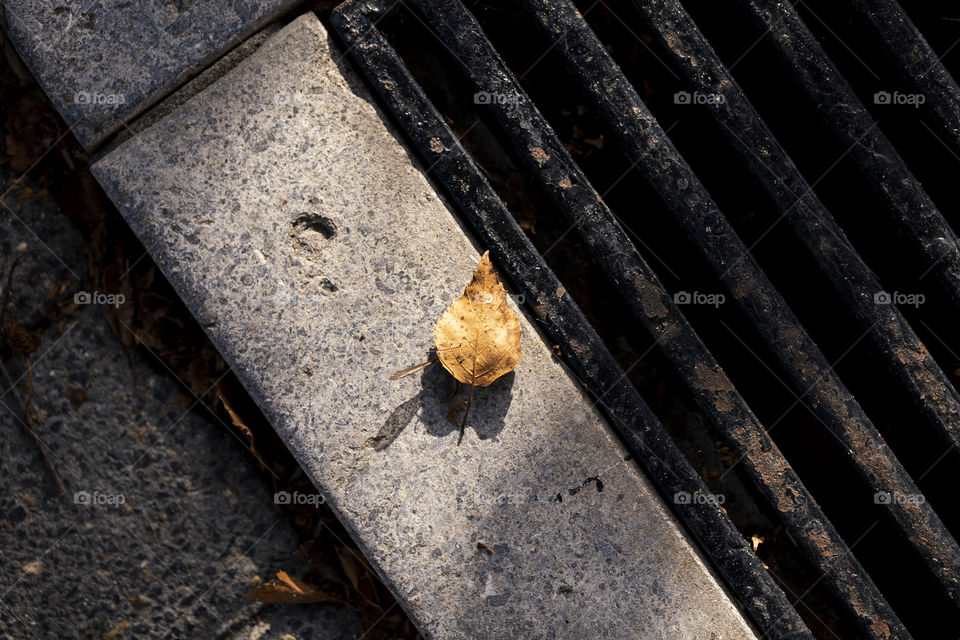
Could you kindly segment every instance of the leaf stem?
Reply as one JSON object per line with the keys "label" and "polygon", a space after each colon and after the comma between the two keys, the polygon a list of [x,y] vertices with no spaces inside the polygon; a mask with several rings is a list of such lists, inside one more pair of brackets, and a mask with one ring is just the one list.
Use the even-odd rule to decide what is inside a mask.
{"label": "leaf stem", "polygon": [[467,417],[471,406],[474,390],[476,385],[471,383],[470,393],[466,405],[464,414],[463,419],[460,424],[460,434],[458,439],[457,446],[460,446],[464,435],[465,428],[467,421]]}

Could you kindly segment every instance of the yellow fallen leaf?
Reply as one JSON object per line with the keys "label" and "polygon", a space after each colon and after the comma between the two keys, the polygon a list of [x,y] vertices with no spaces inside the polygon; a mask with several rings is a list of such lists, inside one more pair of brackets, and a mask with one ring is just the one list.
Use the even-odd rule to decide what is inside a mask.
{"label": "yellow fallen leaf", "polygon": [[472,279],[460,299],[453,303],[437,321],[434,330],[436,353],[443,367],[460,382],[471,385],[470,397],[467,402],[463,420],[459,423],[462,437],[475,387],[488,385],[516,368],[522,355],[520,325],[516,315],[507,303],[507,295],[486,252],[481,258]]}

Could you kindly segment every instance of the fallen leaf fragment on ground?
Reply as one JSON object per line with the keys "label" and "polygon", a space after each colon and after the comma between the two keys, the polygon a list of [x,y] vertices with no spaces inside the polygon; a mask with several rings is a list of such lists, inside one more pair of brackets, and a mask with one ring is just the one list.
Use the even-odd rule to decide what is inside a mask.
{"label": "fallen leaf fragment on ground", "polygon": [[306,603],[335,601],[334,598],[310,585],[292,578],[283,570],[277,572],[277,578],[261,584],[246,594],[245,596],[269,603]]}
{"label": "fallen leaf fragment on ground", "polygon": [[507,295],[493,267],[487,251],[481,258],[471,281],[460,298],[439,318],[434,327],[435,345],[442,366],[460,382],[477,386],[486,386],[516,368],[521,358],[521,331],[517,316],[507,304]]}
{"label": "fallen leaf fragment on ground", "polygon": [[455,415],[455,406],[451,406],[451,415],[460,427],[459,444],[462,439],[475,387],[488,385],[516,368],[522,355],[521,342],[521,330],[517,316],[507,303],[507,295],[486,252],[482,256],[471,280],[460,299],[453,303],[434,325],[435,344],[437,355],[443,367],[460,382],[471,385],[470,395],[465,404],[464,419],[457,421]]}

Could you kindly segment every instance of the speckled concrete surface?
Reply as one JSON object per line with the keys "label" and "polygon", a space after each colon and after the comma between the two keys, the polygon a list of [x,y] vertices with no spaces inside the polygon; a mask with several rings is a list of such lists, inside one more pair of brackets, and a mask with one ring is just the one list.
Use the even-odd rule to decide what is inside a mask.
{"label": "speckled concrete surface", "polygon": [[188,2],[109,0],[66,2],[55,0],[5,0],[0,8],[11,42],[81,143],[89,149],[267,22],[298,4],[301,0],[192,0]]}
{"label": "speckled concrete surface", "polygon": [[[149,358],[132,351],[130,360],[109,325],[103,306],[94,304],[44,330],[41,343],[31,355],[32,376],[19,356],[3,362],[18,383],[19,399],[32,387],[32,427],[49,446],[51,457],[64,482],[67,494],[55,496],[55,485],[21,419],[17,394],[0,379],[0,639],[228,638],[234,640],[300,639],[347,640],[362,634],[359,614],[333,603],[273,607],[244,597],[257,579],[269,580],[279,568],[298,574],[305,563],[295,554],[299,543],[288,521],[273,503],[273,486],[256,471],[256,459],[222,426],[189,409],[196,401],[171,377],[150,368]],[[5,315],[32,326],[51,315],[59,300],[82,288],[87,276],[82,234],[47,194],[5,199],[11,209],[0,210],[0,287],[6,289],[10,262],[18,260]],[[8,182],[7,168],[0,168],[0,181]]]}
{"label": "speckled concrete surface", "polygon": [[516,372],[477,392],[463,446],[456,447],[456,428],[446,419],[448,376],[435,365],[416,375],[390,383],[390,372],[423,360],[432,342],[432,323],[464,287],[480,255],[405,151],[312,13],[293,22],[232,71],[164,119],[107,155],[93,168],[96,175],[278,431],[424,633],[430,638],[543,638],[746,639],[754,635],[605,424],[526,319],[522,317],[524,358]]}

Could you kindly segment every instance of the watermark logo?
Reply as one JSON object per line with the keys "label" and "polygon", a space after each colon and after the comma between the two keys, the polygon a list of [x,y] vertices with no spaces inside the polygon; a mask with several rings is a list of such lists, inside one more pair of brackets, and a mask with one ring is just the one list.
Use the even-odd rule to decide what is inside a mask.
{"label": "watermark logo", "polygon": [[726,501],[725,494],[713,494],[698,492],[692,493],[684,491],[674,493],[674,503],[678,505],[703,504],[708,504],[716,506],[723,505]]}
{"label": "watermark logo", "polygon": [[681,305],[708,305],[716,308],[725,303],[726,298],[724,294],[715,293],[708,293],[680,291],[675,293],[673,297],[674,304]]}
{"label": "watermark logo", "polygon": [[880,305],[908,305],[916,308],[925,303],[925,294],[908,294],[895,291],[891,292],[881,291],[874,293],[874,303]]}
{"label": "watermark logo", "polygon": [[285,289],[278,289],[270,298],[279,306],[298,305],[302,306],[309,305],[321,305],[329,300],[329,289],[324,292],[320,292],[308,290],[303,292]]}
{"label": "watermark logo", "polygon": [[874,103],[878,105],[903,105],[912,106],[916,108],[925,103],[926,99],[925,94],[919,94],[901,93],[897,91],[892,92],[882,91],[874,93]]}
{"label": "watermark logo", "polygon": [[293,106],[305,104],[316,99],[316,94],[306,93],[299,91],[285,92],[287,91],[280,91],[273,95],[274,104],[279,105],[286,105]]}
{"label": "watermark logo", "polygon": [[118,493],[102,493],[98,491],[91,492],[83,491],[79,491],[74,493],[73,499],[75,504],[86,506],[111,506],[116,508],[125,503],[125,498],[124,494]]}
{"label": "watermark logo", "polygon": [[319,506],[325,504],[325,498],[322,494],[316,493],[304,493],[297,491],[290,492],[284,491],[279,491],[274,494],[274,503],[278,505],[306,505]]}
{"label": "watermark logo", "polygon": [[80,105],[94,105],[103,106],[125,104],[125,94],[112,94],[108,93],[80,91],[74,94],[74,103]]}
{"label": "watermark logo", "polygon": [[528,496],[520,493],[502,493],[498,494],[474,494],[471,498],[474,504],[479,505],[514,505],[525,504],[528,500]]}
{"label": "watermark logo", "polygon": [[479,105],[490,104],[519,104],[522,99],[520,95],[516,94],[509,94],[494,92],[480,91],[475,93],[473,97],[474,103]]}
{"label": "watermark logo", "polygon": [[107,294],[97,291],[94,292],[80,291],[74,294],[74,304],[79,306],[92,304],[107,305],[113,306],[117,308],[125,302],[125,296],[122,294]]}
{"label": "watermark logo", "polygon": [[[476,304],[492,304],[495,299],[493,294],[489,292],[476,292],[472,298],[472,302]],[[515,294],[507,293],[506,295],[514,301],[519,306],[525,303],[525,294]]]}
{"label": "watermark logo", "polygon": [[724,104],[726,100],[724,94],[695,92],[679,91],[674,93],[673,99],[675,104],[680,105],[705,105]]}
{"label": "watermark logo", "polygon": [[898,504],[899,505],[903,504],[916,505],[923,504],[926,500],[924,494],[905,494],[898,491],[891,492],[881,491],[874,494],[874,503],[882,505]]}
{"label": "watermark logo", "polygon": [[[471,505],[479,507],[496,506],[521,505],[537,501],[537,496],[533,493],[515,492],[470,492],[456,496],[457,504],[466,505]],[[426,493],[416,498],[416,502],[421,505],[436,504],[442,505],[446,504],[449,497],[435,493]]]}

